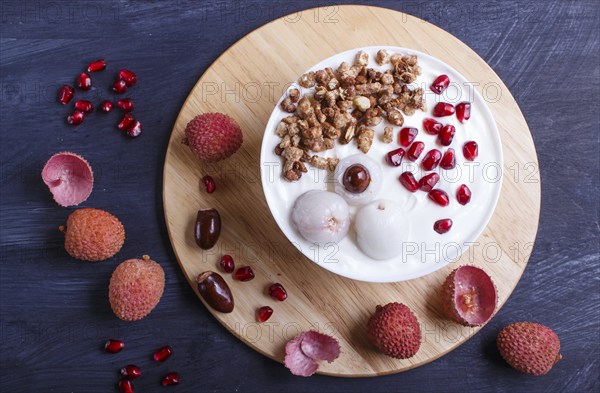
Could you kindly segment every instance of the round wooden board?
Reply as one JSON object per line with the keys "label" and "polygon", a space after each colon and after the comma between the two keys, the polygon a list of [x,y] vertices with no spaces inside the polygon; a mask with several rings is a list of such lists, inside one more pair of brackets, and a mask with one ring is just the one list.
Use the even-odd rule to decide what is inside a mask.
{"label": "round wooden board", "polygon": [[[201,77],[184,104],[173,128],[164,166],[164,208],[170,238],[177,258],[189,282],[197,293],[195,277],[205,270],[216,270],[221,254],[232,254],[238,266],[251,265],[257,275],[253,281],[241,283],[224,274],[234,293],[236,305],[232,314],[221,314],[208,309],[231,332],[257,351],[281,362],[284,357],[284,344],[302,330],[314,329],[335,336],[340,342],[343,353],[334,363],[322,363],[319,370],[322,374],[346,377],[374,376],[400,372],[432,361],[460,345],[479,330],[453,324],[443,317],[438,299],[438,290],[446,275],[459,264],[469,263],[481,266],[492,276],[498,287],[499,307],[503,305],[516,285],[525,267],[536,236],[540,205],[540,187],[535,148],[525,120],[506,86],[487,64],[471,49],[450,34],[422,20],[396,11],[366,6],[336,6],[303,11],[274,21],[249,34],[223,53]],[[330,273],[304,257],[283,235],[269,212],[260,183],[259,153],[265,126],[275,104],[288,85],[306,69],[333,54],[353,48],[372,45],[402,46],[431,54],[457,69],[486,97],[501,134],[504,154],[504,177],[501,196],[494,214],[484,233],[458,261],[425,277],[401,283],[379,284],[354,281]],[[396,360],[376,352],[366,339],[366,323],[376,306],[392,301],[406,303],[419,317],[423,334],[422,345],[416,356],[407,360]],[[229,159],[216,164],[201,164],[181,142],[187,122],[203,112],[224,112],[236,119],[244,131],[244,147]],[[224,222],[221,237],[215,248],[204,252],[195,245],[193,227],[197,210],[209,207],[218,209]],[[281,282],[290,295],[285,302],[274,302],[265,291],[272,282]],[[255,322],[256,308],[268,304],[275,310],[272,318],[262,325]],[[217,181],[217,191],[211,195],[204,192],[200,179],[208,173]]]}

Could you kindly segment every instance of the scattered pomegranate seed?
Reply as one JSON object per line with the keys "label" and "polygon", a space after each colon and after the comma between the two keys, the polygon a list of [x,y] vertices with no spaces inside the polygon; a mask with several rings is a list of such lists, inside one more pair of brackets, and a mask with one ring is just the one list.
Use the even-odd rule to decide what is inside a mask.
{"label": "scattered pomegranate seed", "polygon": [[451,143],[455,134],[456,130],[454,126],[449,124],[448,124],[443,127],[438,136],[440,143],[444,146],[449,146]]}
{"label": "scattered pomegranate seed", "polygon": [[476,159],[478,155],[478,146],[476,142],[474,141],[468,141],[463,147],[463,152],[464,156],[467,160],[472,161]]}
{"label": "scattered pomegranate seed", "polygon": [[433,228],[437,233],[442,234],[447,233],[451,228],[453,223],[451,219],[447,218],[448,219],[442,219],[435,222]]}
{"label": "scattered pomegranate seed", "polygon": [[429,192],[428,197],[433,201],[439,205],[442,206],[447,206],[449,203],[449,198],[447,194],[447,193],[442,190],[438,189],[434,189]]}
{"label": "scattered pomegranate seed", "polygon": [[235,264],[233,259],[232,256],[228,255],[223,255],[220,262],[220,266],[223,271],[227,273],[231,273],[233,272],[235,268]]}
{"label": "scattered pomegranate seed", "polygon": [[84,112],[77,110],[75,110],[72,114],[67,117],[67,123],[74,126],[79,125],[84,121],[85,116]]}
{"label": "scattered pomegranate seed", "polygon": [[127,133],[130,137],[134,138],[140,135],[142,131],[142,126],[140,121],[135,120],[131,126],[131,127],[127,132]]}
{"label": "scattered pomegranate seed", "polygon": [[124,98],[117,101],[117,105],[120,110],[127,113],[133,111],[134,107],[134,103],[132,99],[130,98]]}
{"label": "scattered pomegranate seed", "polygon": [[442,102],[438,102],[435,106],[432,112],[433,116],[438,117],[442,117],[449,116],[455,113],[455,109],[453,105],[448,103]]}
{"label": "scattered pomegranate seed", "polygon": [[431,191],[438,182],[440,178],[438,174],[436,173],[431,173],[421,178],[419,182],[419,189],[423,191],[427,192]]}
{"label": "scattered pomegranate seed", "polygon": [[441,94],[448,86],[450,82],[450,80],[448,76],[443,74],[443,75],[438,76],[434,81],[430,87],[430,88],[433,92],[437,94]]}
{"label": "scattered pomegranate seed", "polygon": [[435,120],[431,118],[427,118],[423,120],[423,127],[426,132],[432,135],[438,135],[441,130],[443,126],[442,124]]}
{"label": "scattered pomegranate seed", "polygon": [[419,187],[419,185],[414,176],[411,172],[407,171],[407,172],[402,173],[399,178],[400,183],[409,191],[412,192],[416,192]]}
{"label": "scattered pomegranate seed", "polygon": [[429,171],[434,169],[438,166],[440,159],[441,161],[442,156],[440,151],[436,149],[433,149],[426,153],[421,163],[422,168],[427,171]]}
{"label": "scattered pomegranate seed", "polygon": [[137,77],[135,73],[133,71],[126,69],[121,69],[119,72],[118,76],[119,80],[121,80],[125,82],[127,86],[131,87],[135,85],[137,81]]}
{"label": "scattered pomegranate seed", "polygon": [[202,181],[206,189],[207,193],[213,193],[216,189],[216,185],[213,178],[211,176],[207,175],[202,178]]}
{"label": "scattered pomegranate seed", "polygon": [[405,153],[404,149],[400,148],[398,148],[387,153],[386,158],[387,161],[390,165],[395,166],[399,166]]}
{"label": "scattered pomegranate seed", "polygon": [[88,65],[87,71],[90,72],[96,72],[104,70],[106,67],[106,63],[104,59],[99,59],[92,62]]}
{"label": "scattered pomegranate seed", "polygon": [[91,113],[93,110],[93,105],[90,101],[84,100],[79,100],[75,102],[75,108],[79,111],[81,111],[85,113]]}
{"label": "scattered pomegranate seed", "polygon": [[173,352],[172,348],[168,345],[166,345],[156,350],[153,355],[153,359],[158,362],[163,362],[167,360],[172,354]]}
{"label": "scattered pomegranate seed", "polygon": [[120,373],[126,378],[124,379],[130,380],[135,379],[141,376],[141,370],[136,366],[131,364],[121,368]]}
{"label": "scattered pomegranate seed", "polygon": [[461,184],[463,185],[460,185],[457,191],[457,198],[458,202],[462,205],[465,205],[470,202],[471,196],[471,192],[469,188],[465,184]]}
{"label": "scattered pomegranate seed", "polygon": [[85,73],[81,73],[77,78],[76,82],[77,86],[78,87],[83,90],[87,90],[91,89],[92,83],[91,84],[91,79],[89,75]]}
{"label": "scattered pomegranate seed", "polygon": [[234,279],[235,279],[239,281],[243,281],[243,282],[252,280],[255,276],[253,271],[251,267],[247,266],[244,266],[237,269],[234,274]]}
{"label": "scattered pomegranate seed", "polygon": [[121,351],[124,347],[124,343],[122,341],[111,339],[109,339],[105,344],[104,348],[107,352],[112,353],[117,353]]}
{"label": "scattered pomegranate seed", "polygon": [[161,383],[163,387],[178,385],[180,382],[180,376],[179,374],[175,372],[171,372],[164,377]]}
{"label": "scattered pomegranate seed", "polygon": [[449,148],[444,154],[439,164],[440,167],[444,169],[449,170],[454,168],[456,164],[455,152],[453,148]]}
{"label": "scattered pomegranate seed", "polygon": [[287,299],[287,292],[283,286],[279,283],[275,283],[270,286],[268,291],[270,296],[274,299],[278,300],[279,301],[283,301]]}
{"label": "scattered pomegranate seed", "polygon": [[133,393],[134,391],[132,382],[126,379],[124,379],[118,382],[118,386],[121,392],[124,393]]}
{"label": "scattered pomegranate seed", "polygon": [[418,141],[413,143],[408,150],[407,154],[407,158],[413,162],[417,160],[423,151],[425,146],[426,145],[422,142]]}
{"label": "scattered pomegranate seed", "polygon": [[118,129],[125,132],[129,131],[133,125],[135,121],[135,119],[129,114],[125,114],[117,126]]}
{"label": "scattered pomegranate seed", "polygon": [[58,100],[61,104],[65,105],[67,104],[71,101],[74,96],[74,90],[71,86],[67,85],[63,85],[58,91]]}
{"label": "scattered pomegranate seed", "polygon": [[273,313],[273,309],[271,307],[267,306],[263,306],[257,310],[256,317],[257,322],[261,323],[266,321],[271,317]]}
{"label": "scattered pomegranate seed", "polygon": [[113,108],[113,103],[110,101],[106,100],[101,103],[101,111],[105,113],[107,113],[111,112]]}
{"label": "scattered pomegranate seed", "polygon": [[122,80],[119,80],[115,82],[112,87],[112,90],[118,94],[122,94],[123,93],[127,90],[127,86],[126,82]]}
{"label": "scattered pomegranate seed", "polygon": [[399,138],[399,143],[401,146],[408,147],[413,141],[417,135],[418,134],[418,130],[416,128],[412,127],[406,127],[401,129],[399,135],[398,140]]}
{"label": "scattered pomegranate seed", "polygon": [[467,102],[462,102],[456,105],[456,115],[458,120],[462,123],[470,119],[471,109],[471,103]]}

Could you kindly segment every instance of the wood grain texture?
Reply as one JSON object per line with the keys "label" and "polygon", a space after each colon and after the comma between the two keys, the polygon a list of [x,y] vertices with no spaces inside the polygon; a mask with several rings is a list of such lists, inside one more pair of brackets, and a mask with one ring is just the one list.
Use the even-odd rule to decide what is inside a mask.
{"label": "wood grain texture", "polygon": [[[256,350],[278,361],[283,361],[285,343],[301,331],[315,329],[333,335],[340,341],[343,354],[336,362],[322,364],[318,372],[327,375],[351,377],[383,375],[407,370],[434,360],[465,342],[479,330],[450,323],[442,314],[437,295],[442,282],[449,272],[460,264],[471,263],[482,267],[495,279],[499,296],[499,308],[503,305],[514,288],[527,264],[528,258],[516,258],[510,248],[519,243],[534,245],[541,201],[538,181],[518,182],[514,177],[505,176],[498,206],[487,228],[471,248],[458,261],[425,277],[400,283],[378,284],[353,281],[323,270],[288,243],[271,216],[256,175],[260,173],[260,147],[269,116],[286,85],[320,60],[349,49],[380,44],[403,46],[433,55],[456,69],[478,88],[496,119],[502,142],[506,174],[513,168],[538,167],[534,145],[527,125],[515,101],[501,81],[483,60],[453,36],[415,17],[386,9],[361,6],[339,6],[334,12],[325,8],[307,11],[322,16],[327,23],[306,18],[298,20],[292,15],[276,20],[246,36],[221,55],[202,76],[188,97],[175,123],[165,160],[163,196],[166,220],[175,254],[190,284],[196,290],[195,278],[204,271],[217,269],[219,259],[224,254],[231,254],[239,265],[251,265],[257,276],[250,284],[228,280],[236,298],[236,307],[230,315],[209,310],[232,333]],[[377,353],[366,339],[365,324],[377,305],[392,301],[404,302],[417,314],[423,330],[423,343],[418,353],[411,359],[395,360]],[[239,153],[220,164],[201,164],[182,142],[186,125],[197,113],[224,112],[236,119],[244,132],[244,145]],[[219,243],[212,250],[202,251],[195,244],[192,230],[197,210],[216,207],[223,218],[223,231]],[[273,305],[275,312],[267,324],[255,323],[255,310],[270,302],[264,291],[273,282],[282,282],[290,294],[285,303]],[[200,178],[210,173],[219,185],[218,193],[210,195],[200,191]],[[491,100],[488,85],[498,89],[500,98]],[[364,19],[378,21],[360,29],[355,28]],[[274,86],[278,94],[268,94],[267,86]],[[307,47],[307,43],[318,41],[320,45]],[[223,175],[234,172],[234,180]],[[427,244],[426,249],[434,249],[435,244]]]}
{"label": "wood grain texture", "polygon": [[[542,193],[542,206],[536,247],[518,252],[531,257],[517,288],[493,320],[468,342],[430,364],[393,376],[350,380],[317,375],[308,379],[293,377],[284,367],[240,343],[203,308],[178,266],[167,235],[161,196],[164,153],[177,115],[195,82],[221,53],[249,32],[279,17],[319,5],[335,6],[336,2],[299,0],[292,3],[266,0],[244,2],[224,1],[131,2],[126,0],[69,0],[65,1],[7,0],[0,3],[0,339],[0,392],[116,392],[117,369],[127,363],[137,363],[146,373],[136,384],[136,391],[159,391],[158,380],[169,370],[179,370],[185,382],[173,391],[254,392],[364,392],[421,391],[542,392],[546,391],[593,392],[600,390],[600,299],[598,114],[594,109],[600,101],[598,5],[596,1],[527,0],[488,2],[458,0],[417,2],[373,1],[377,5],[406,12],[443,28],[471,47],[493,68],[512,92],[530,127],[538,154]],[[55,229],[72,210],[57,207],[38,176],[48,156],[64,149],[78,151],[90,161],[96,174],[95,190],[84,206],[108,209],[121,218],[128,232],[124,249],[114,258],[100,264],[82,264],[69,258],[62,248],[62,237]],[[100,88],[111,81],[118,67],[129,66],[137,72],[141,82],[129,93],[137,101],[136,116],[143,120],[146,134],[135,142],[120,138],[114,127],[119,114],[93,115],[76,131],[62,122],[68,110],[55,103],[55,91],[61,83],[69,83],[88,61],[102,56],[109,60],[108,73],[96,76],[97,87],[88,94],[96,102],[113,96]],[[121,260],[147,252],[164,266],[167,278],[165,293],[158,307],[145,319],[131,325],[115,319],[107,303],[107,283],[113,269]],[[501,327],[518,320],[531,320],[551,326],[560,336],[564,358],[548,375],[540,378],[527,377],[507,367],[495,350],[495,336]],[[117,356],[108,356],[98,347],[112,336],[126,340],[128,350]],[[149,353],[168,342],[177,352],[166,364],[153,364]],[[300,17],[315,18],[305,11]]]}

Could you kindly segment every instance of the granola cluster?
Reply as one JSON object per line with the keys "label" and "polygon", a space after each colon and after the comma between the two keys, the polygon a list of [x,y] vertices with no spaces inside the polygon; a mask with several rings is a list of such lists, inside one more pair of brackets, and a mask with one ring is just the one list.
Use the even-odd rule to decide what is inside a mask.
{"label": "granola cluster", "polygon": [[[373,143],[375,132],[371,127],[377,126],[385,119],[394,126],[402,126],[404,122],[404,115],[410,116],[418,110],[426,111],[423,88],[410,89],[407,85],[415,81],[421,71],[415,55],[390,54],[387,50],[381,50],[376,53],[375,61],[380,66],[391,64],[391,68],[383,72],[368,68],[369,55],[362,51],[358,52],[353,66],[343,61],[335,72],[332,68],[306,73],[299,78],[298,82],[303,88],[314,89],[313,93],[302,96],[298,89],[294,88],[289,91],[287,96],[281,103],[281,109],[291,114],[281,121],[275,132],[282,140],[275,149],[276,154],[284,158],[283,175],[288,181],[297,181],[307,170],[306,163],[318,168],[334,171],[339,161],[337,158],[325,158],[311,153],[317,153],[334,148],[336,143],[347,144],[356,139],[358,150],[367,154]],[[382,140],[386,143],[391,142],[393,130],[386,126]]]}

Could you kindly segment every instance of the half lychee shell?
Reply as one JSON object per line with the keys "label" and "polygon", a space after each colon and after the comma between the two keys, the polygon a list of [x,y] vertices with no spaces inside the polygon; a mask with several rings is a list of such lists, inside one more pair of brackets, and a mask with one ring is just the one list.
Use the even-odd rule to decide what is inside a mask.
{"label": "half lychee shell", "polygon": [[88,162],[83,157],[71,152],[62,152],[54,155],[47,161],[42,171],[42,178],[52,194],[55,201],[60,205],[65,207],[78,205],[83,202],[88,198],[92,191],[94,180],[92,169]]}
{"label": "half lychee shell", "polygon": [[444,312],[449,318],[458,323],[465,326],[479,326],[488,322],[493,315],[495,311],[497,303],[497,290],[490,276],[482,269],[478,267],[469,265],[464,265],[454,270],[446,279],[443,285],[441,295],[441,301]]}

